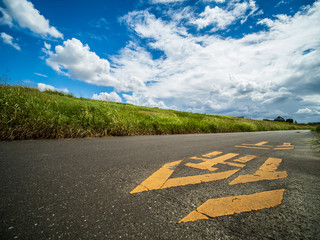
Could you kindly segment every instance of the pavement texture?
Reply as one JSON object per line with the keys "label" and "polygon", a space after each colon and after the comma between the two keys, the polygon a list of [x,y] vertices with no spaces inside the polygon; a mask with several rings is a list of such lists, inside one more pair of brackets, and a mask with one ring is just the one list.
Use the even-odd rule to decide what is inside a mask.
{"label": "pavement texture", "polygon": [[[320,152],[310,143],[315,136],[309,131],[276,131],[272,132],[153,136],[77,139],[0,142],[0,154],[1,186],[0,195],[1,227],[1,239],[201,239],[320,239]],[[219,156],[231,153],[237,154],[237,158],[251,155],[256,157],[239,167],[230,159],[218,164],[211,160],[211,167],[216,169],[201,169],[189,166],[207,166],[203,159],[213,159],[213,157],[202,156],[215,151],[221,152]],[[231,185],[230,183],[241,176],[263,175],[259,169],[279,176],[274,179],[259,179]],[[207,180],[201,175],[237,170],[234,174],[223,179]],[[167,181],[162,179],[166,173],[170,179],[177,179],[187,184],[164,188],[164,184],[157,185],[157,181]],[[182,222],[180,221],[194,211],[203,211],[205,219]],[[271,200],[259,200],[256,193],[278,192],[282,195],[277,199],[272,195]],[[218,216],[212,215],[216,208],[216,202],[223,211],[233,207],[237,210]],[[241,196],[249,196],[243,211],[238,209],[233,200],[241,201],[246,198]],[[254,209],[254,205],[264,204],[272,200],[277,202],[271,206]],[[146,186],[145,191],[131,193],[143,182]],[[154,174],[160,169],[165,172],[156,181]],[[199,183],[190,183],[191,176],[202,179]],[[174,166],[164,167],[177,161]]]}

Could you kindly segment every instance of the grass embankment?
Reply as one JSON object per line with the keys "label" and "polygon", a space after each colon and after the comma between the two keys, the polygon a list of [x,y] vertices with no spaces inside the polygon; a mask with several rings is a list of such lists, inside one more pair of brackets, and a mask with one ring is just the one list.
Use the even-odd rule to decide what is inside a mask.
{"label": "grass embankment", "polygon": [[60,93],[47,91],[42,93],[37,89],[19,86],[14,86],[0,85],[0,140],[7,140],[35,139],[48,138],[73,138],[103,136],[116,136],[164,134],[207,133],[253,131],[302,129],[311,127],[294,124],[249,120],[226,116],[199,114],[135,106],[133,105],[77,98],[73,96]]}
{"label": "grass embankment", "polygon": [[317,132],[315,140],[312,142],[315,144],[318,149],[320,149],[320,125],[318,125],[315,129],[316,134]]}

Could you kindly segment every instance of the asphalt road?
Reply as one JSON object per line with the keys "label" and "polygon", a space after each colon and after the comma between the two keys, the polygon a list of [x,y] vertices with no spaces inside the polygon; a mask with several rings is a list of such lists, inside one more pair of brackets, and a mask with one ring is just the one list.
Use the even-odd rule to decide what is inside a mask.
{"label": "asphalt road", "polygon": [[311,131],[278,131],[269,132],[187,135],[126,137],[108,138],[22,141],[0,143],[1,195],[1,239],[208,239],[320,239],[320,153],[310,142],[314,136]]}

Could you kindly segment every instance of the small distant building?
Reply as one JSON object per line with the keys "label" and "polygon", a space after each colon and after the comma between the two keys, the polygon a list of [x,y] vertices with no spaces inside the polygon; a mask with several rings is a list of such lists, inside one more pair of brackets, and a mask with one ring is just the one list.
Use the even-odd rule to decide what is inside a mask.
{"label": "small distant building", "polygon": [[279,116],[275,119],[274,120],[274,121],[281,122],[285,122],[285,119],[283,117]]}
{"label": "small distant building", "polygon": [[293,119],[286,119],[286,122],[291,123],[293,123]]}

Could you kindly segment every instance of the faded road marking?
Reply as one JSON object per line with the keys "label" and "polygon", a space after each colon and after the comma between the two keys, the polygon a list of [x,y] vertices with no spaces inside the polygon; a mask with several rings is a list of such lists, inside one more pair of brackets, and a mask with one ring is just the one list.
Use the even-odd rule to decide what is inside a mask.
{"label": "faded road marking", "polygon": [[209,199],[194,211],[193,211],[185,217],[179,221],[179,223],[186,222],[194,221],[202,219],[209,219],[209,217],[213,218],[221,216],[230,215],[237,213],[247,212],[257,210],[274,207],[280,205],[283,197],[284,189],[278,189],[280,190],[267,191],[253,194],[249,195],[243,195],[227,197],[215,199]]}
{"label": "faded road marking", "polygon": [[263,141],[255,144],[248,144],[236,145],[235,147],[247,148],[254,149],[264,149],[266,150],[272,147],[273,146],[266,145],[264,145],[268,143],[267,141]]}
{"label": "faded road marking", "polygon": [[[269,142],[265,141],[260,142],[255,144],[247,144],[245,143],[240,145],[236,145],[235,147],[240,148],[257,149],[268,150],[273,148],[275,146],[265,145]],[[290,150],[294,149],[294,145],[293,145],[290,143],[283,143],[283,144],[278,146],[273,149],[276,150]]]}
{"label": "faded road marking", "polygon": [[275,150],[290,150],[294,149],[295,146],[290,143],[283,143],[283,145],[280,145],[275,148]]}
{"label": "faded road marking", "polygon": [[215,151],[204,155],[201,156],[206,157],[208,158],[216,156],[220,154],[221,154],[223,153],[219,151]]}
{"label": "faded road marking", "polygon": [[241,148],[256,149],[260,149],[267,150],[270,148],[261,147],[249,146],[237,145],[235,147]]}
{"label": "faded road marking", "polygon": [[243,157],[241,157],[239,158],[234,160],[234,161],[242,163],[246,163],[252,160],[258,156],[252,155],[247,155]]}
{"label": "faded road marking", "polygon": [[254,174],[242,175],[239,176],[228,184],[231,185],[236,185],[234,184],[253,182],[265,180],[274,180],[284,178],[288,176],[286,171],[276,171],[282,160],[283,159],[277,158],[268,158],[265,162]]}
{"label": "faded road marking", "polygon": [[263,141],[255,144],[243,144],[246,145],[259,146],[271,147],[273,146],[264,145],[268,143],[267,141]]}

